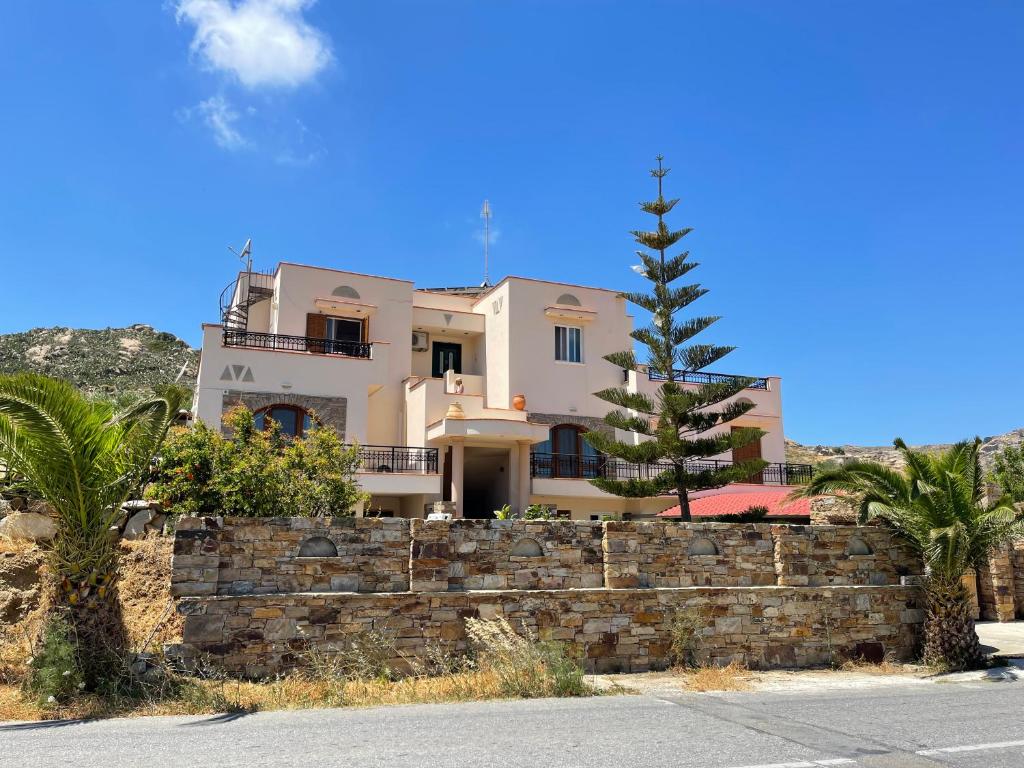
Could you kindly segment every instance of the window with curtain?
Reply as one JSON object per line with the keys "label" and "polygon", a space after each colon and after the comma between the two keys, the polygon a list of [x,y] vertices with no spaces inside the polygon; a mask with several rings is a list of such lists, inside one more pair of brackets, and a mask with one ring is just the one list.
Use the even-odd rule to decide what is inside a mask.
{"label": "window with curtain", "polygon": [[281,434],[290,437],[300,437],[313,426],[312,418],[306,411],[298,406],[288,405],[273,405],[258,411],[253,415],[256,429],[265,430],[269,428],[272,421],[280,425]]}
{"label": "window with curtain", "polygon": [[535,455],[533,461],[534,477],[577,478],[592,478],[601,476],[605,457],[586,440],[586,429],[577,425],[563,424],[551,428],[548,440],[534,445],[532,450]]}
{"label": "window with curtain", "polygon": [[577,327],[561,326],[555,326],[555,360],[560,361],[578,363],[582,362],[582,329]]}

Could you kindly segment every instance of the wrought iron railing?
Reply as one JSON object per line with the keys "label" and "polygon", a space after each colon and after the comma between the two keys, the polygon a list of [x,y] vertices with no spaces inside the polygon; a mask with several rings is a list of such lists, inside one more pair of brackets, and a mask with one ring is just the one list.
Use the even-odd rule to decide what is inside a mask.
{"label": "wrought iron railing", "polygon": [[415,473],[436,474],[438,470],[438,448],[374,445],[360,445],[359,450],[363,471],[385,473]]}
{"label": "wrought iron railing", "polygon": [[223,334],[223,345],[231,347],[244,347],[276,350],[309,352],[320,354],[359,358],[372,358],[372,343],[367,343],[308,337],[224,329]]}
{"label": "wrought iron railing", "polygon": [[[561,454],[534,452],[531,456],[530,468],[532,478],[602,478],[618,480],[638,479],[643,480],[651,479],[672,468],[671,464],[666,462],[646,463],[632,463],[604,456]],[[813,473],[812,465],[806,464],[769,463],[759,472],[743,481],[754,483],[789,485],[809,483]],[[721,460],[696,460],[687,463],[687,472],[694,474],[731,467],[733,462]]]}
{"label": "wrought iron railing", "polygon": [[[749,378],[736,375],[699,371],[674,370],[675,381],[682,383],[705,384],[727,383],[738,379]],[[763,377],[756,377],[746,388],[768,390],[768,379]],[[649,381],[668,381],[668,375],[649,367],[648,372]]]}

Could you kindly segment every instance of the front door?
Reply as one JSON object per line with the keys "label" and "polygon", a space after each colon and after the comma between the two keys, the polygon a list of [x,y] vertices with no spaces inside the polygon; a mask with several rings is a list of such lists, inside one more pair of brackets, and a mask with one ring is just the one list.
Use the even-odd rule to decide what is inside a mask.
{"label": "front door", "polygon": [[[733,460],[736,463],[747,461],[762,459],[761,444],[761,440],[758,439],[743,446],[732,450]],[[764,482],[763,471],[759,471],[749,478],[744,482],[760,484]],[[732,427],[733,432],[741,428]]]}
{"label": "front door", "polygon": [[456,343],[438,342],[432,342],[432,377],[437,378],[442,378],[447,370],[452,370],[457,374],[461,374],[461,345]]}

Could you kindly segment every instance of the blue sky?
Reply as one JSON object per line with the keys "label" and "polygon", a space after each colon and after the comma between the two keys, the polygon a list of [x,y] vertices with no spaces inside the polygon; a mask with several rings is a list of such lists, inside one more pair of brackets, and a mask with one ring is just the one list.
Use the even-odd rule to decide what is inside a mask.
{"label": "blue sky", "polygon": [[692,308],[724,317],[705,337],[740,347],[718,366],[722,371],[783,376],[786,435],[803,442],[944,441],[1022,427],[1024,240],[1024,4],[1017,2],[496,2],[311,2],[288,0],[75,3],[8,3],[0,30],[0,66],[4,82],[0,124],[0,333],[52,325],[103,327],[145,322],[198,344],[200,322],[217,320],[217,296],[237,265],[227,248],[252,236],[258,265],[290,260],[415,279],[420,286],[475,283],[481,278],[480,203],[489,197],[494,211],[493,275],[516,274],[609,287],[639,288],[628,230],[647,225],[635,202],[653,195],[647,171],[660,151],[672,168],[667,193],[683,198],[670,223],[696,228],[685,243],[702,266],[691,274],[712,291]]}

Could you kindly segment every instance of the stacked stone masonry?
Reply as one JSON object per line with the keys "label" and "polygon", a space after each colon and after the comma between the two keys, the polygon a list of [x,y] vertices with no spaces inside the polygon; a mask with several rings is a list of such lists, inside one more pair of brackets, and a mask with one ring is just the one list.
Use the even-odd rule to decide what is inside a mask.
{"label": "stacked stone masonry", "polygon": [[297,666],[306,647],[332,648],[356,634],[370,629],[394,634],[399,654],[421,654],[438,643],[451,650],[465,649],[464,618],[506,618],[518,629],[571,644],[591,670],[636,670],[663,667],[668,661],[671,621],[678,612],[696,612],[702,624],[701,655],[716,664],[736,660],[754,666],[809,666],[852,656],[911,655],[922,616],[917,588],[900,586],[902,576],[921,573],[919,565],[881,528],[639,522],[512,521],[438,521],[364,518],[288,519],[204,518],[180,520],[176,535],[171,587],[186,617],[181,656],[203,655],[230,672],[261,677]]}

